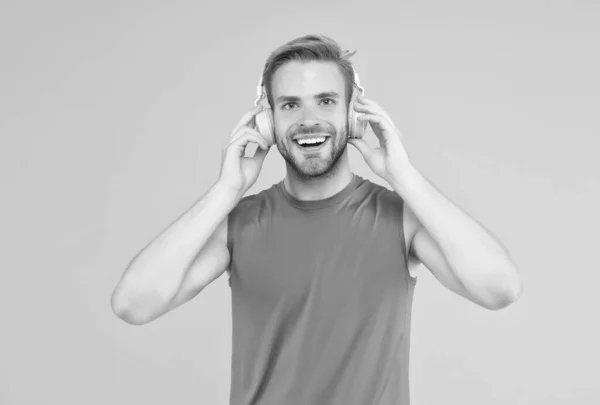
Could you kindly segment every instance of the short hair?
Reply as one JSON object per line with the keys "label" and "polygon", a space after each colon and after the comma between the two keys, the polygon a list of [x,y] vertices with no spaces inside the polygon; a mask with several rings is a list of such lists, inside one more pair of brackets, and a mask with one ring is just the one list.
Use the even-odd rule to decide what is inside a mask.
{"label": "short hair", "polygon": [[264,85],[268,101],[271,107],[274,107],[272,95],[272,77],[279,68],[288,62],[300,60],[305,61],[324,61],[333,62],[337,64],[344,78],[346,89],[346,104],[349,104],[355,83],[354,76],[354,69],[349,59],[356,51],[343,51],[336,41],[322,34],[310,34],[292,40],[281,46],[271,53],[265,64],[262,76],[262,84]]}

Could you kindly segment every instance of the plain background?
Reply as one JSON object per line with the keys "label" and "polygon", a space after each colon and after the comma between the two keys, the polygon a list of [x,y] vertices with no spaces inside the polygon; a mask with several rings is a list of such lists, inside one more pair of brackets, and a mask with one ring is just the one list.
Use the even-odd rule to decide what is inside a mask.
{"label": "plain background", "polygon": [[[216,179],[221,166],[221,149],[241,116],[253,106],[257,80],[271,50],[303,34],[320,32],[337,40],[344,49],[358,49],[353,59],[368,97],[380,104],[404,133],[403,142],[413,163],[439,190],[500,237],[516,261],[525,289],[519,302],[499,312],[487,311],[447,290],[421,265],[414,305],[410,373],[412,404],[600,404],[598,375],[600,331],[598,327],[599,289],[598,241],[600,100],[600,8],[596,1],[470,1],[266,2],[136,1],[5,1],[0,2],[1,115],[0,404],[227,404],[229,396],[231,329],[230,291],[223,276],[192,301],[146,326],[129,326],[111,313],[110,296],[124,269],[136,253],[202,195]],[[262,190],[285,177],[285,163],[274,146],[267,157],[261,175],[248,194]],[[371,172],[356,149],[349,144],[352,171],[379,184],[391,187]],[[379,144],[371,131],[365,139],[374,147]]]}

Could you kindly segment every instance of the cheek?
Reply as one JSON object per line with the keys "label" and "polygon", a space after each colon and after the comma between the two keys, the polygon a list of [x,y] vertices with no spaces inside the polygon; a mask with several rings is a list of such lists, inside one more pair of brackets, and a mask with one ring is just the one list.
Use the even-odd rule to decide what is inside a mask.
{"label": "cheek", "polygon": [[[274,122],[275,134],[276,138],[282,138],[287,136],[290,129],[297,121],[297,119],[291,116],[287,117],[278,114],[278,115],[273,117]],[[342,133],[342,131],[346,131],[348,127],[348,118],[345,112],[341,114],[336,113],[335,115],[333,114],[327,117],[320,117],[320,120],[334,126],[335,129],[338,134]]]}
{"label": "cheek", "polygon": [[348,120],[346,116],[342,116],[344,117],[340,117],[336,122],[336,128],[338,132],[339,133],[340,133],[347,130],[348,122]]}
{"label": "cheek", "polygon": [[287,137],[288,131],[289,133],[290,124],[285,122],[279,121],[274,122],[275,128],[275,137],[278,139],[282,139],[286,137]]}
{"label": "cheek", "polygon": [[283,136],[285,136],[286,132],[289,127],[289,123],[285,122],[285,120],[281,118],[282,117],[278,115],[273,117],[273,123],[275,132],[275,136],[276,138],[280,138]]}

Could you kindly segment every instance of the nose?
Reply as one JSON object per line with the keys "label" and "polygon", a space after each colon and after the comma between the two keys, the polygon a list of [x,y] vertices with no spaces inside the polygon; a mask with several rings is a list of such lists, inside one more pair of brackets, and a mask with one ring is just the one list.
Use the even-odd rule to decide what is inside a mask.
{"label": "nose", "polygon": [[319,118],[313,108],[309,107],[304,107],[302,110],[302,114],[299,120],[299,127],[304,129],[314,127],[319,128]]}

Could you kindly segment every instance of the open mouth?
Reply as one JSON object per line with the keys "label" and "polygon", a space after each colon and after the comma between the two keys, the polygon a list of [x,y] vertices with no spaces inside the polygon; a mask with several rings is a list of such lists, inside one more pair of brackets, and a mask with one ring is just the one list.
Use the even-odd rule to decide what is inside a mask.
{"label": "open mouth", "polygon": [[320,138],[313,140],[308,141],[310,142],[302,143],[298,142],[298,140],[297,140],[292,141],[302,149],[308,151],[313,151],[317,150],[321,148],[326,144],[327,144],[330,138],[331,137],[322,137],[324,138]]}

